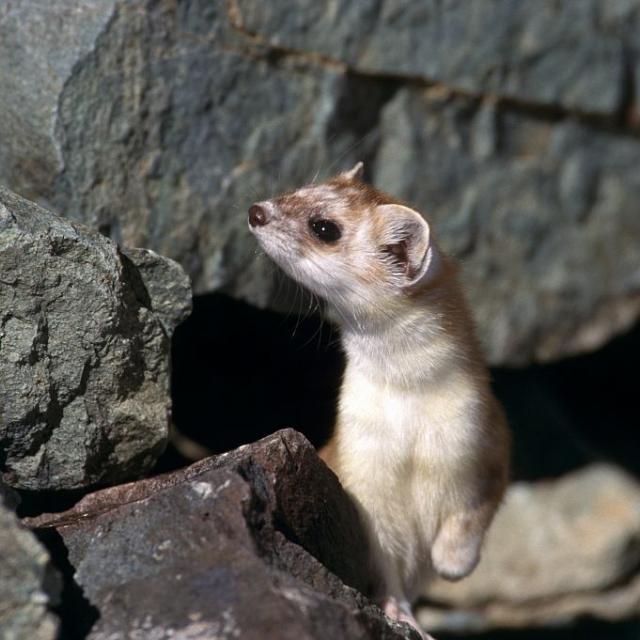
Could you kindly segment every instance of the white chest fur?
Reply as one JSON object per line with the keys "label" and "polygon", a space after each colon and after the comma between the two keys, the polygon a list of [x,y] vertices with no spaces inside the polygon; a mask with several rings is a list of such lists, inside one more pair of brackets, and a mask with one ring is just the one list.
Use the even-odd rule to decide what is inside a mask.
{"label": "white chest fur", "polygon": [[[418,347],[406,358],[399,349],[371,358],[370,344],[364,356],[356,340],[349,343],[348,338],[345,344],[349,356],[341,393],[339,412],[340,435],[337,441],[338,474],[344,486],[357,500],[365,513],[380,551],[407,583],[423,579],[430,548],[442,520],[463,506],[468,497],[464,489],[470,485],[471,461],[478,436],[475,419],[482,410],[482,401],[470,377],[463,369],[451,365],[444,344],[432,343],[428,354]],[[408,366],[415,375],[404,383],[393,373]]]}
{"label": "white chest fur", "polygon": [[[348,488],[358,495],[368,490],[379,491],[381,486],[392,486],[394,490],[417,491],[425,502],[422,508],[446,506],[426,503],[441,500],[440,496],[430,496],[430,490],[437,494],[439,485],[447,486],[452,478],[464,472],[465,462],[473,449],[474,433],[474,416],[478,399],[474,389],[462,373],[449,372],[444,380],[425,381],[419,389],[394,387],[348,367],[343,384],[339,411],[340,431],[339,445],[341,466]],[[354,486],[357,477],[358,486]]]}

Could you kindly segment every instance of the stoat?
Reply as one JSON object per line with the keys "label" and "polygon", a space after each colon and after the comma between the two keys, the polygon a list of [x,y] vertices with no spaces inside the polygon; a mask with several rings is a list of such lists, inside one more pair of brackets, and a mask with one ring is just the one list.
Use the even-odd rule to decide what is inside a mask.
{"label": "stoat", "polygon": [[250,206],[248,224],[266,253],[291,277],[325,300],[339,324],[346,362],[334,434],[321,455],[359,506],[367,528],[379,576],[377,597],[388,615],[418,627],[409,607],[433,572],[454,581],[468,575],[478,564],[483,537],[504,494],[509,467],[509,435],[503,412],[490,388],[489,377],[476,340],[472,319],[459,285],[456,264],[437,247],[431,225],[422,215],[362,181],[362,164],[324,183],[311,186]]}

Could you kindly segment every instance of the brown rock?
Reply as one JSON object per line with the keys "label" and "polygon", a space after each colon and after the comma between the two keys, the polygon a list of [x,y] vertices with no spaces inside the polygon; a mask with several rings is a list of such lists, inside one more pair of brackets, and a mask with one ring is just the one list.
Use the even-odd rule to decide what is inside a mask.
{"label": "brown rock", "polygon": [[393,624],[355,588],[366,591],[370,580],[363,535],[354,507],[341,489],[337,479],[317,457],[311,445],[300,435],[289,429],[232,452],[203,460],[184,470],[147,480],[107,489],[88,496],[66,513],[42,516],[28,521],[31,527],[55,528],[65,541],[77,583],[101,615],[88,637],[98,639],[138,634],[155,638],[331,638],[411,638],[415,633],[406,626]]}

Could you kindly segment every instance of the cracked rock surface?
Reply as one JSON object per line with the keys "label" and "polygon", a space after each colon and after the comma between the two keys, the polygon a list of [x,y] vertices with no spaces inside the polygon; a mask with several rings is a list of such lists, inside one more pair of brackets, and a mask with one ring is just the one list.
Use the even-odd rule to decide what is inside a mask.
{"label": "cracked rock surface", "polygon": [[[403,624],[392,623],[358,591],[367,591],[370,578],[363,535],[354,506],[305,438],[292,430],[284,430],[257,442],[222,455],[203,460],[177,472],[92,493],[66,513],[40,516],[27,522],[44,533],[53,529],[63,538],[76,579],[95,614],[87,637],[93,640],[122,637],[211,639],[224,638],[301,640],[335,638],[395,640],[417,638],[415,631]],[[76,609],[73,615],[81,617],[87,610]]]}
{"label": "cracked rock surface", "polygon": [[297,3],[295,12],[283,2],[185,0],[179,3],[129,0],[78,3],[74,0],[27,0],[0,5],[0,140],[0,181],[19,193],[96,227],[125,245],[146,247],[177,260],[192,277],[197,294],[220,290],[262,306],[275,304],[277,288],[268,262],[255,255],[255,245],[246,228],[245,211],[251,202],[364,161],[372,181],[432,217],[443,247],[462,259],[465,278],[488,358],[495,365],[520,365],[590,351],[631,326],[640,315],[640,275],[634,264],[640,232],[636,211],[640,188],[634,168],[640,163],[638,95],[640,84],[640,0],[524,3],[517,0],[488,0],[476,3],[374,0]]}
{"label": "cracked rock surface", "polygon": [[[189,281],[179,266],[149,252],[132,251],[125,256],[114,243],[98,233],[61,218],[0,187],[0,447],[5,483],[19,489],[70,489],[134,478],[148,469],[163,450],[167,439],[169,402],[169,346],[172,327],[190,311]],[[171,288],[171,303],[164,301],[161,287]]]}
{"label": "cracked rock surface", "polygon": [[[318,169],[330,161],[326,138],[338,133],[332,149],[344,150],[358,132],[333,132],[341,115],[335,105],[350,87],[344,74],[322,68],[305,70],[266,60],[267,50],[249,46],[230,29],[225,2],[194,0],[177,3],[160,3],[150,0],[89,2],[76,12],[77,0],[38,0],[0,6],[0,80],[7,90],[0,95],[0,109],[8,115],[0,124],[0,139],[20,140],[0,150],[0,181],[32,200],[45,201],[63,214],[92,225],[127,246],[146,247],[179,261],[189,272],[199,293],[224,288],[263,304],[269,300],[271,285],[263,265],[252,265],[255,248],[246,230],[245,210],[256,195],[309,180]],[[61,24],[61,33],[49,34],[47,24]],[[15,72],[27,59],[25,73]]]}

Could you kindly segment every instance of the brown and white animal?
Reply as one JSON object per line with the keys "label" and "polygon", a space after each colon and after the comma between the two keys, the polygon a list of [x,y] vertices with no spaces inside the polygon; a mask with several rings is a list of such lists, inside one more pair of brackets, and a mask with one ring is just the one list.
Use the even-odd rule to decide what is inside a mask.
{"label": "brown and white animal", "polygon": [[334,435],[321,454],[359,506],[367,528],[379,577],[377,596],[389,616],[417,625],[409,607],[433,572],[454,581],[468,575],[478,564],[483,537],[501,500],[507,481],[509,461],[509,434],[501,408],[490,390],[489,379],[474,333],[474,327],[457,280],[457,266],[437,247],[431,225],[417,212],[361,181],[362,164],[322,184],[308,186],[280,197],[254,204],[249,210],[249,227],[267,254],[290,276],[326,301],[340,325],[342,343],[347,359]]}

